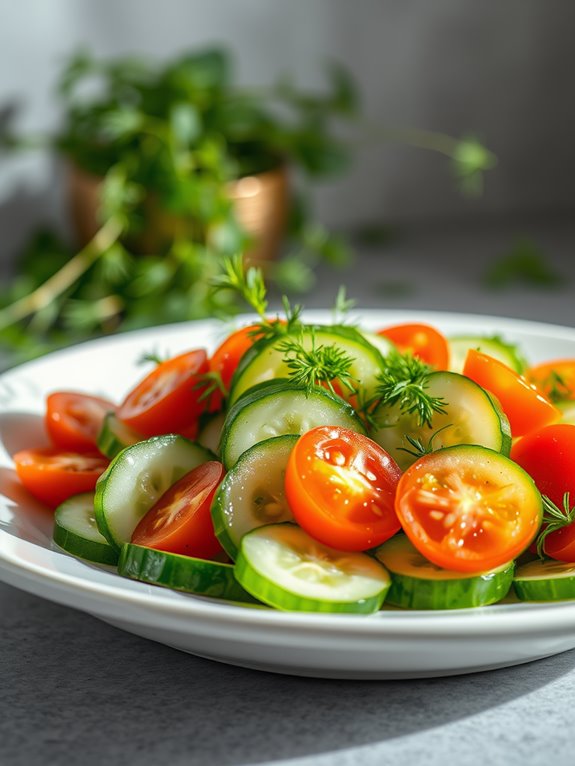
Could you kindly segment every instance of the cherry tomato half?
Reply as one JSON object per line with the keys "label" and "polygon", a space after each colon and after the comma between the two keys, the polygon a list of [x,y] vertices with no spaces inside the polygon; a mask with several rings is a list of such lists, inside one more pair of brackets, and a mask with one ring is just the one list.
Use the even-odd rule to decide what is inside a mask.
{"label": "cherry tomato half", "polygon": [[[551,499],[562,510],[564,493],[569,493],[571,505],[575,504],[575,425],[560,423],[548,426],[524,437],[514,444],[511,453],[512,459],[531,475],[541,493]],[[544,552],[552,558],[575,563],[575,523],[547,535],[544,544]]]}
{"label": "cherry tomato half", "polygon": [[109,460],[97,453],[78,453],[51,448],[24,449],[13,456],[18,477],[27,490],[42,502],[53,509],[73,495],[94,490],[97,480],[109,464]]}
{"label": "cherry tomato half", "polygon": [[511,561],[526,548],[535,537],[541,522],[541,498],[533,482],[527,474],[507,457],[488,449],[469,445],[458,445],[436,451],[420,458],[404,473],[399,483],[396,500],[396,511],[404,531],[420,553],[437,566],[450,570],[472,573],[485,572]]}
{"label": "cherry tomato half", "polygon": [[563,359],[543,363],[532,367],[528,370],[526,376],[531,383],[535,385],[540,392],[547,397],[553,400],[575,400],[575,359]]}
{"label": "cherry tomato half", "polygon": [[76,451],[94,451],[97,447],[97,439],[102,427],[104,419],[107,413],[116,410],[116,405],[108,400],[98,397],[92,396],[77,392],[61,391],[47,395],[46,404],[45,426],[52,443],[60,449]]}
{"label": "cherry tomato half", "polygon": [[496,397],[509,420],[513,437],[519,437],[561,419],[561,412],[523,377],[502,362],[488,355],[471,348],[467,353],[463,374],[477,383]]}
{"label": "cherry tomato half", "polygon": [[402,352],[411,352],[415,357],[439,370],[447,370],[449,365],[449,345],[445,336],[433,326],[419,323],[405,323],[378,330],[378,334],[387,338]]}
{"label": "cherry tomato half", "polygon": [[205,349],[197,349],[179,355],[161,363],[133,389],[129,392],[117,411],[118,418],[143,435],[150,436],[168,433],[180,433],[179,429],[186,429],[195,422],[205,407],[200,400],[202,391],[197,386],[201,375],[209,370]]}
{"label": "cherry tomato half", "polygon": [[224,473],[223,465],[217,461],[208,461],[187,473],[168,490],[159,499],[140,521],[132,535],[131,542],[164,551],[201,558],[210,559],[222,554],[222,549],[215,535],[210,510],[213,497]]}
{"label": "cherry tomato half", "polygon": [[367,437],[342,427],[322,426],[312,429],[301,436],[294,446],[287,464],[285,483],[286,497],[296,520],[302,528],[317,540],[333,548],[350,551],[366,550],[382,543],[399,530],[399,523],[394,508],[395,491],[401,472],[394,460],[378,445]]}
{"label": "cherry tomato half", "polygon": [[[255,339],[254,335],[257,325],[251,325],[237,329],[218,346],[209,360],[209,370],[220,374],[224,387],[229,390],[232,378],[240,360],[247,350],[252,347]],[[210,399],[209,409],[212,413],[222,408],[222,396],[220,392],[215,392]]]}

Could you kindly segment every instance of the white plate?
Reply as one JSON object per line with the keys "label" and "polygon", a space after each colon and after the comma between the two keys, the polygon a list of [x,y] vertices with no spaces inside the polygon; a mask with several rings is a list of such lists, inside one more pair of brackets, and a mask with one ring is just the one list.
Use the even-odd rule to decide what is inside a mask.
{"label": "white plate", "polygon": [[[219,323],[208,321],[148,330],[88,343],[30,363],[0,376],[0,576],[8,583],[38,595],[87,612],[128,631],[203,657],[243,666],[293,674],[324,677],[380,679],[450,675],[517,664],[575,648],[575,603],[546,604],[503,604],[480,609],[430,613],[389,611],[369,617],[284,613],[255,608],[245,608],[178,593],[120,578],[111,570],[84,563],[57,550],[51,542],[51,515],[28,496],[16,480],[10,456],[20,448],[37,445],[44,439],[41,419],[45,394],[56,389],[77,389],[119,400],[144,373],[138,361],[144,352],[174,353],[198,346],[214,347],[226,331]],[[531,361],[575,356],[575,330],[509,319],[439,313],[358,311],[364,326],[373,328],[402,321],[428,321],[450,334],[497,333],[520,343]],[[330,322],[327,312],[308,312],[309,319]]]}

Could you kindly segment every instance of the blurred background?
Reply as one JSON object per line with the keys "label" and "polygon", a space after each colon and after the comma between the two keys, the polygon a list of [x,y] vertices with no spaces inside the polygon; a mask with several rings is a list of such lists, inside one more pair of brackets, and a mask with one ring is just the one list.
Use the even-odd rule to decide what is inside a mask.
{"label": "blurred background", "polygon": [[[354,3],[338,0],[219,0],[209,3],[198,0],[122,0],[95,3],[88,0],[0,0],[0,123],[11,139],[58,133],[63,124],[63,108],[55,87],[71,56],[82,48],[100,61],[128,55],[151,57],[158,64],[215,46],[230,53],[234,85],[259,91],[287,76],[300,92],[321,94],[334,83],[326,79],[326,62],[338,62],[346,74],[335,81],[339,102],[333,134],[348,147],[349,161],[334,173],[317,173],[309,187],[310,215],[321,234],[342,236],[353,258],[337,268],[328,261],[347,261],[338,245],[305,261],[305,271],[288,270],[282,275],[294,289],[299,279],[308,287],[307,306],[330,305],[338,285],[346,281],[349,293],[368,306],[466,310],[575,323],[566,310],[574,266],[575,100],[573,96],[575,5],[559,0],[505,0],[499,3],[477,3],[470,0],[364,0]],[[66,168],[60,151],[7,147],[0,156],[0,255],[5,281],[22,271],[21,258],[38,226],[55,230],[74,251],[77,241],[71,231]],[[20,282],[4,304],[27,292]],[[87,288],[80,300],[101,300]],[[467,172],[474,182],[461,188]],[[43,259],[36,243],[33,258]],[[71,334],[58,342],[80,338]]]}

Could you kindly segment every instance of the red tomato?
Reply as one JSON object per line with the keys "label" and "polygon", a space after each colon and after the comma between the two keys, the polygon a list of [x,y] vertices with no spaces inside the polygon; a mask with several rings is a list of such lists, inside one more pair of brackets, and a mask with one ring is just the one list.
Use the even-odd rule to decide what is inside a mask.
{"label": "red tomato", "polygon": [[223,465],[217,461],[209,461],[197,467],[186,474],[159,498],[155,504],[145,515],[138,524],[132,535],[131,542],[160,550],[199,558],[212,559],[222,553],[222,549],[215,535],[210,510],[213,497],[224,473]]}
{"label": "red tomato", "polygon": [[460,445],[436,451],[420,458],[402,476],[397,490],[396,509],[402,528],[419,552],[437,566],[450,570],[471,573],[485,572],[511,561],[527,547],[536,535],[541,521],[541,499],[532,481],[511,460],[490,450],[469,445]]}
{"label": "red tomato", "polygon": [[382,543],[399,530],[399,522],[394,510],[394,498],[401,471],[393,459],[378,445],[367,437],[342,427],[321,426],[304,433],[296,443],[290,455],[286,471],[285,485],[286,497],[296,520],[304,530],[319,541],[333,548],[350,551],[366,550]]}
{"label": "red tomato", "polygon": [[[254,343],[254,332],[258,326],[254,324],[236,330],[223,341],[214,352],[209,361],[209,370],[220,374],[224,387],[229,390],[232,378],[242,356]],[[212,413],[222,408],[222,393],[214,392],[210,399],[209,409]]]}
{"label": "red tomato", "polygon": [[[571,504],[575,504],[575,425],[560,423],[545,427],[520,439],[512,448],[511,457],[531,475],[542,495],[549,497],[559,508],[563,510],[563,496],[568,491]],[[575,523],[549,534],[545,539],[544,552],[552,558],[571,562],[575,561]]]}
{"label": "red tomato", "polygon": [[533,387],[527,380],[500,361],[474,349],[469,349],[462,373],[477,383],[496,397],[509,420],[513,437],[522,436],[560,419],[562,414],[556,407]]}
{"label": "red tomato", "polygon": [[531,383],[535,385],[542,394],[549,398],[559,400],[575,400],[575,360],[569,359],[567,360],[557,360],[540,364],[530,368],[527,372],[526,376]]}
{"label": "red tomato", "polygon": [[429,325],[417,323],[412,324],[406,323],[378,330],[378,334],[387,338],[402,352],[410,352],[417,358],[439,370],[447,370],[449,365],[449,345],[445,336],[435,328]]}
{"label": "red tomato", "polygon": [[47,432],[53,444],[61,449],[76,451],[91,451],[97,448],[97,439],[102,427],[105,416],[108,412],[116,410],[116,405],[105,399],[76,392],[60,391],[48,395],[46,402],[46,409],[45,422]]}
{"label": "red tomato", "polygon": [[13,457],[17,474],[25,488],[33,495],[51,508],[55,508],[68,498],[76,494],[93,491],[98,478],[108,466],[109,461],[98,453],[78,453],[51,448],[41,448],[37,449],[27,449],[16,453]]}
{"label": "red tomato", "polygon": [[199,401],[202,389],[196,387],[200,377],[209,370],[206,352],[201,348],[177,356],[161,363],[134,388],[127,395],[117,412],[119,419],[144,436],[150,436],[168,433],[179,433],[181,429],[186,429],[194,423],[204,409],[203,403]]}

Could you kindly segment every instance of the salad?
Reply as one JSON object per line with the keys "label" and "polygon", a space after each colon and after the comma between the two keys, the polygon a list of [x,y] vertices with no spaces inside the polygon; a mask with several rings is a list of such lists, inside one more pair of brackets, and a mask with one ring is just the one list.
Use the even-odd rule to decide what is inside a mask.
{"label": "salad", "polygon": [[513,593],[518,600],[575,600],[575,408],[575,360],[561,359],[530,367],[518,348],[498,337],[467,336],[447,337],[431,325],[412,323],[366,331],[344,319],[349,302],[340,293],[334,323],[316,326],[303,321],[301,308],[284,299],[282,315],[270,316],[262,272],[234,258],[215,287],[236,290],[258,317],[248,326],[233,331],[213,352],[199,347],[166,359],[147,357],[152,369],[138,378],[119,403],[82,391],[54,391],[45,398],[45,425],[52,447],[30,447],[13,455],[16,471],[26,490],[54,510],[54,542],[79,558],[116,568],[120,575],[164,587],[245,605],[285,610],[371,614],[386,606],[408,609],[461,609],[493,604]]}

